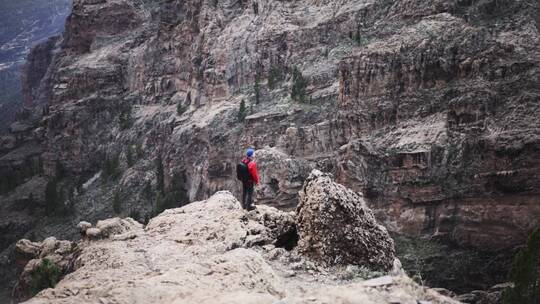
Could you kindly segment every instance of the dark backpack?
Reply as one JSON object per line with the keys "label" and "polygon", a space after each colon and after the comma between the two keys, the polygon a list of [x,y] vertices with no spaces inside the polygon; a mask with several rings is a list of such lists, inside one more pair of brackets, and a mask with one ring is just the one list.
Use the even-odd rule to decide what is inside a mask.
{"label": "dark backpack", "polygon": [[238,163],[236,167],[237,179],[243,182],[248,182],[251,178],[251,177],[248,166],[249,162],[249,161],[246,163],[242,162]]}

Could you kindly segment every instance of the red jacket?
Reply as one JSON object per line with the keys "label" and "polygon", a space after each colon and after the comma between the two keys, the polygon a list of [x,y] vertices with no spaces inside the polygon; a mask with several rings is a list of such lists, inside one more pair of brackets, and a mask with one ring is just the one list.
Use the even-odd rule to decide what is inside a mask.
{"label": "red jacket", "polygon": [[257,185],[259,184],[259,177],[256,163],[252,160],[251,160],[247,157],[242,160],[243,163],[247,164],[248,168],[251,178],[252,182]]}

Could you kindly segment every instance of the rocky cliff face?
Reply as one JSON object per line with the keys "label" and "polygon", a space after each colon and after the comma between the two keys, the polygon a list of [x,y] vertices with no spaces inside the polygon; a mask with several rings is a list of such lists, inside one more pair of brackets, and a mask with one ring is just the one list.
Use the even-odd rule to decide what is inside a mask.
{"label": "rocky cliff face", "polygon": [[[191,202],[223,188],[236,189],[232,169],[244,146],[271,147],[300,162],[307,162],[291,179],[303,180],[312,166],[334,172],[343,183],[367,194],[369,201],[390,229],[417,235],[437,235],[463,244],[497,249],[520,243],[538,222],[538,120],[535,113],[538,107],[538,38],[537,7],[524,1],[497,2],[483,1],[356,1],[330,2],[324,1],[266,2],[188,1],[159,3],[114,1],[76,1],[58,54],[42,87],[49,87],[49,110],[43,121],[43,165],[46,176],[57,176],[58,163],[71,176],[91,176],[111,154],[125,158],[127,146],[140,147],[140,158],[119,183],[124,190],[135,189],[150,160],[159,154],[165,167],[165,188],[182,187]],[[267,172],[263,188],[278,195],[293,192],[287,182],[275,179]],[[300,103],[291,99],[291,88],[298,84],[293,72],[298,69],[307,83]],[[242,124],[236,118],[241,99],[248,102],[248,115]],[[182,185],[172,185],[173,175],[182,176]],[[261,162],[262,172],[275,170]]]}
{"label": "rocky cliff face", "polygon": [[[256,146],[263,183],[257,193],[260,202],[286,209],[296,208],[298,190],[313,168],[333,173],[342,184],[361,192],[387,229],[414,236],[435,237],[462,245],[488,249],[506,249],[523,242],[540,218],[539,175],[539,61],[539,5],[528,1],[351,0],[253,1],[179,1],[76,0],[62,39],[35,49],[47,50],[50,60],[34,54],[35,62],[51,63],[24,84],[27,104],[47,104],[40,127],[28,131],[40,142],[36,154],[46,180],[56,179],[76,209],[74,217],[94,219],[112,214],[114,193],[123,198],[120,213],[151,217],[159,192],[170,193],[176,205],[206,198],[219,189],[239,190],[232,171],[245,146]],[[103,168],[118,163],[115,178],[103,178]],[[239,113],[241,102],[247,103],[246,112]]]}

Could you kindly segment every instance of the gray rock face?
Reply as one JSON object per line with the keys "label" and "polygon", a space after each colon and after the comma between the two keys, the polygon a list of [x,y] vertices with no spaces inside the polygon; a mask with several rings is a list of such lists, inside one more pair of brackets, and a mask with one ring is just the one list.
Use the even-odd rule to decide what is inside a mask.
{"label": "gray rock face", "polygon": [[[80,243],[81,250],[74,263],[74,271],[66,276],[54,289],[46,289],[25,303],[157,303],[190,303],[225,304],[242,303],[263,304],[288,303],[297,304],[318,303],[367,303],[380,304],[392,302],[407,303],[459,303],[441,295],[432,290],[419,286],[406,276],[384,276],[370,280],[354,279],[342,281],[336,278],[337,269],[320,270],[303,266],[295,267],[302,258],[295,252],[276,247],[281,236],[289,230],[294,221],[294,214],[263,206],[247,214],[230,192],[219,192],[205,201],[196,202],[182,208],[168,210],[152,219],[145,229],[132,230],[136,237],[120,240],[114,237],[95,241],[85,241]],[[22,240],[29,252],[33,252],[34,245]],[[277,259],[275,252],[279,249],[283,250]]]}
{"label": "gray rock face", "polygon": [[298,233],[300,238],[298,249],[301,253],[325,265],[333,265],[338,264],[345,265],[350,264],[364,266],[374,269],[388,271],[393,267],[395,256],[394,243],[385,228],[378,224],[372,212],[367,206],[361,195],[339,184],[333,182],[330,175],[314,170],[307,179],[301,192],[297,212]]}

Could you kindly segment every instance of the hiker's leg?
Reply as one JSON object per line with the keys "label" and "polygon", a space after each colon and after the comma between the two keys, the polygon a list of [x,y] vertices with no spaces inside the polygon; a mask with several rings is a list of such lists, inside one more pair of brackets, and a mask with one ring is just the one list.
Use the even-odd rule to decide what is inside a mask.
{"label": "hiker's leg", "polygon": [[252,199],[254,188],[254,186],[249,186],[251,187],[245,187],[247,188],[246,191],[247,195],[246,200],[246,204],[245,206],[248,211],[252,209]]}
{"label": "hiker's leg", "polygon": [[244,183],[242,187],[243,189],[242,200],[241,204],[243,209],[247,209],[246,204],[247,192],[248,194],[247,189],[247,187]]}

